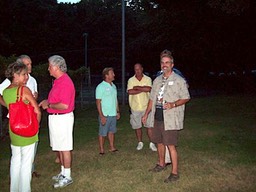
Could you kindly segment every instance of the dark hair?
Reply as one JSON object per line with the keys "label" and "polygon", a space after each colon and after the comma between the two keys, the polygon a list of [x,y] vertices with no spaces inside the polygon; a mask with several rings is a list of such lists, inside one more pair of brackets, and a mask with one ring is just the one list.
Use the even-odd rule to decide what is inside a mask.
{"label": "dark hair", "polygon": [[135,65],[139,65],[142,69],[143,67],[141,63],[137,63],[133,66],[135,67]]}
{"label": "dark hair", "polygon": [[108,75],[109,71],[112,71],[110,70],[114,71],[115,70],[111,67],[106,67],[108,68],[104,68],[102,72],[102,76],[103,80],[105,80],[105,76]]}
{"label": "dark hair", "polygon": [[15,63],[11,63],[10,66],[9,64],[5,72],[5,74],[6,78],[7,78],[11,81],[13,80],[14,74],[14,73],[19,74],[24,70],[26,70],[27,72],[28,69],[26,65],[22,63],[17,62],[13,62]]}

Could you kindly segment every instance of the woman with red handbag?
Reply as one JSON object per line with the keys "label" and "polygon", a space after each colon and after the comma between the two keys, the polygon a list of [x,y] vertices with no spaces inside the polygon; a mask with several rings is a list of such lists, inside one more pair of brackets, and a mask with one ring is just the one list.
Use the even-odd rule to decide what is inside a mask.
{"label": "woman with red handbag", "polygon": [[[10,185],[10,191],[31,191],[31,171],[32,165],[34,158],[34,154],[35,144],[38,140],[38,133],[32,136],[22,136],[14,133],[10,125],[9,132],[11,143],[11,154],[12,152],[10,167],[10,176],[11,180]],[[3,98],[9,110],[10,104],[16,103],[17,97],[21,97],[21,99],[25,104],[32,105],[36,114],[37,119],[37,123],[39,123],[41,119],[41,113],[37,103],[30,90],[30,89],[25,86],[28,79],[28,70],[26,65],[19,63],[15,62],[10,64],[5,72],[6,77],[11,81],[11,85],[4,90],[3,94]],[[22,111],[19,112],[22,113]]]}

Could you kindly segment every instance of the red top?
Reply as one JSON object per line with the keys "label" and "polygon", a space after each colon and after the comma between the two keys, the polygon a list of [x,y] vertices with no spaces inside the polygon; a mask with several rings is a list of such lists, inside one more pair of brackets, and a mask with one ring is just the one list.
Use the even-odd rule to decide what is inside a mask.
{"label": "red top", "polygon": [[53,86],[50,92],[49,91],[48,100],[49,104],[62,103],[68,105],[68,108],[64,110],[58,110],[50,108],[47,109],[47,112],[50,113],[68,113],[73,111],[75,107],[75,88],[73,82],[69,76],[65,73],[62,76],[57,79],[54,80]]}

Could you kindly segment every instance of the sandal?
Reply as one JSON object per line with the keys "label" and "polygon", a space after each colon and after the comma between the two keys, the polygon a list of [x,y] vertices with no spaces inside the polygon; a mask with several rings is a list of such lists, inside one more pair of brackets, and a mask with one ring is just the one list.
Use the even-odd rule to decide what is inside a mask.
{"label": "sandal", "polygon": [[169,177],[163,181],[166,183],[177,181],[179,179],[179,175],[177,174],[175,174],[171,173]]}
{"label": "sandal", "polygon": [[113,149],[115,150],[109,150],[110,152],[114,152],[113,153],[118,151],[118,149]]}
{"label": "sandal", "polygon": [[155,164],[157,165],[153,168],[151,169],[149,169],[149,171],[154,172],[160,172],[166,169],[166,167],[164,166],[160,166],[159,164]]}

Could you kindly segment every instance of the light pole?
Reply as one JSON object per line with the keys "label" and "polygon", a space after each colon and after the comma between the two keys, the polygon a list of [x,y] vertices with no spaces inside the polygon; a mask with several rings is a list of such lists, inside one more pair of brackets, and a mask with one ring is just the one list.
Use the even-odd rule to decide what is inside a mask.
{"label": "light pole", "polygon": [[91,82],[90,71],[90,66],[89,68],[87,63],[88,59],[87,52],[88,52],[87,43],[88,33],[83,33],[83,35],[85,38],[85,67],[87,71],[88,77],[88,79],[87,78],[86,76],[86,80],[87,80],[89,81],[87,82],[89,87],[91,86]]}
{"label": "light pole", "polygon": [[88,33],[83,33],[83,35],[85,38],[85,66],[87,69],[87,41]]}
{"label": "light pole", "polygon": [[125,88],[125,5],[126,1],[124,0],[122,0],[122,105],[125,105],[125,93],[126,95]]}

